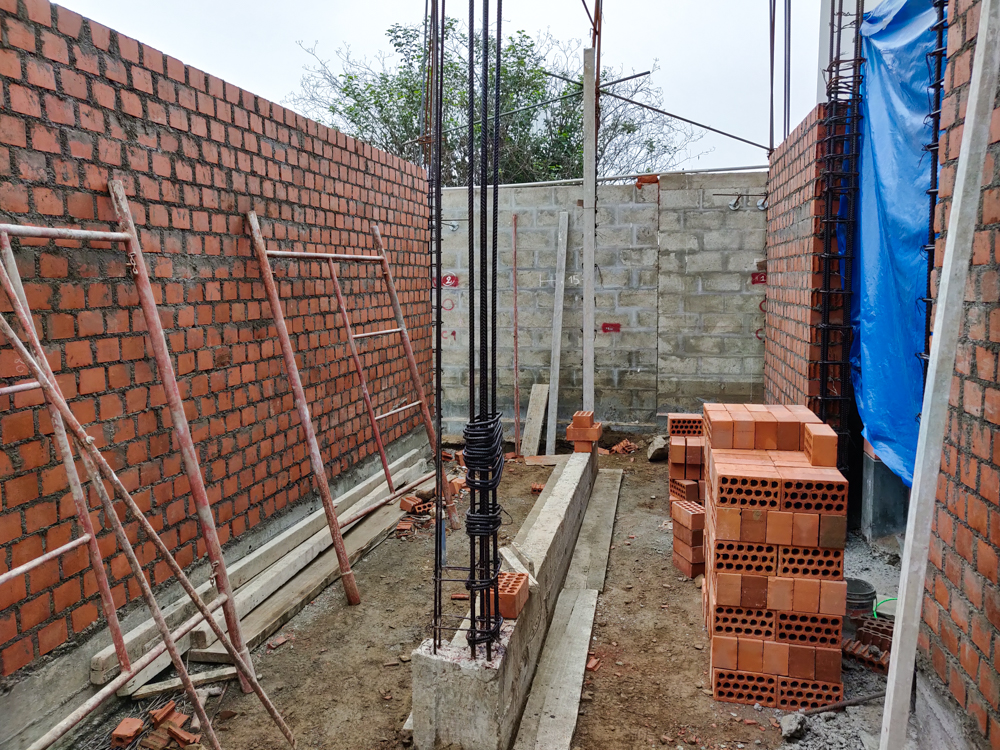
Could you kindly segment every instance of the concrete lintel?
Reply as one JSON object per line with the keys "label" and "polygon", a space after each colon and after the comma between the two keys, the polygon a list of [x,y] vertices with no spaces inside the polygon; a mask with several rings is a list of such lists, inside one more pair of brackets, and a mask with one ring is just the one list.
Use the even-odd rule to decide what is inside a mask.
{"label": "concrete lintel", "polygon": [[492,661],[474,660],[459,638],[443,644],[435,655],[429,639],[413,652],[412,667],[413,703],[413,741],[417,750],[450,747],[465,750],[508,750],[513,743],[550,623],[575,547],[597,473],[597,453],[574,454],[566,463],[548,499],[524,537],[517,558],[537,582],[530,590],[528,601],[517,620],[505,624]]}

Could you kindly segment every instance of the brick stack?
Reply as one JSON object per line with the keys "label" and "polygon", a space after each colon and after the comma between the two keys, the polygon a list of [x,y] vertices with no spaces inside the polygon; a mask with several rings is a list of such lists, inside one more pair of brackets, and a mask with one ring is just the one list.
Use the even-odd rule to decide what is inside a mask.
{"label": "brick stack", "polygon": [[836,468],[837,435],[805,407],[706,404],[705,431],[707,452],[705,537],[706,581],[703,591],[706,621],[712,640],[711,663],[714,696],[718,700],[795,710],[820,706],[841,700],[841,632],[846,609],[846,583],[843,579],[843,561],[847,527],[847,482]]}
{"label": "brick stack", "polygon": [[690,579],[705,573],[704,539],[705,509],[700,504],[687,500],[676,500],[671,503],[671,516],[673,520],[673,565]]}
{"label": "brick stack", "polygon": [[574,453],[591,453],[603,434],[603,427],[602,423],[594,421],[594,411],[576,411],[573,416],[572,423],[567,428],[566,440],[574,443]]}
{"label": "brick stack", "polygon": [[703,574],[705,570],[704,543],[705,514],[702,505],[705,490],[704,473],[704,446],[702,416],[697,414],[670,413],[668,417],[668,434],[669,438],[668,463],[670,511],[673,522],[673,565],[690,579]]}
{"label": "brick stack", "polygon": [[669,438],[668,461],[670,496],[671,503],[678,500],[685,500],[697,503],[703,502],[705,486],[704,481],[704,456],[705,440],[703,436],[702,416],[698,414],[672,414],[668,414],[668,434]]}

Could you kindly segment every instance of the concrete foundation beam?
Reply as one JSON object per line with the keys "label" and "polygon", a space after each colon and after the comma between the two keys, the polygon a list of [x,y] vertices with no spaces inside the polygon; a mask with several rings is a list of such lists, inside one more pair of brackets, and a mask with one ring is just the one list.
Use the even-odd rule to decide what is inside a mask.
{"label": "concrete foundation beam", "polygon": [[467,750],[507,750],[512,746],[545,639],[573,554],[597,473],[597,455],[576,453],[568,459],[551,492],[528,531],[510,548],[503,550],[504,561],[517,571],[529,573],[529,599],[517,620],[504,623],[500,644],[490,661],[472,659],[461,632],[433,653],[432,641],[427,640],[412,654],[413,740],[417,750],[448,748]]}

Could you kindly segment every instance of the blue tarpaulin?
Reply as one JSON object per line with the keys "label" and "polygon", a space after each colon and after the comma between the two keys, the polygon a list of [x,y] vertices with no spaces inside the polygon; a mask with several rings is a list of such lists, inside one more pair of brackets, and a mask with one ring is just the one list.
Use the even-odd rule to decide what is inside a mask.
{"label": "blue tarpaulin", "polygon": [[931,28],[937,17],[930,0],[887,0],[866,14],[861,30],[863,66],[859,216],[852,307],[854,334],[851,356],[853,383],[865,436],[885,464],[908,485],[912,482],[923,389],[923,367],[916,354],[924,352],[924,298],[926,289],[926,255],[922,249],[928,240],[930,157],[923,147],[932,140],[929,97],[930,73],[926,56],[935,47],[935,35]]}

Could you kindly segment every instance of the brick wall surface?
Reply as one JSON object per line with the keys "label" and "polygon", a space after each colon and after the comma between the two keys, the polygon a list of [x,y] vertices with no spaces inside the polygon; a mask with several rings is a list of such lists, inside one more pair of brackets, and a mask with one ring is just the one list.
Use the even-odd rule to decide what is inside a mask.
{"label": "brick wall surface", "polygon": [[[1000,594],[997,547],[1000,542],[1000,390],[996,363],[1000,348],[1000,150],[1000,106],[994,110],[981,196],[981,212],[976,232],[950,403],[949,425],[942,456],[924,605],[920,645],[956,701],[965,709],[994,748],[1000,748]],[[981,3],[960,0],[949,4],[948,59],[942,117],[940,200],[935,224],[940,233],[936,248],[936,260],[939,266],[943,256],[947,222],[960,145]]]}
{"label": "brick wall surface", "polygon": [[818,367],[813,363],[820,359],[819,330],[816,325],[820,320],[818,290],[821,286],[819,254],[822,250],[820,218],[824,205],[820,198],[820,165],[823,107],[818,105],[771,155],[768,186],[769,204],[767,223],[767,268],[768,276],[764,365],[765,394],[768,403],[802,404],[819,411],[815,398],[819,393]]}
{"label": "brick wall surface", "polygon": [[[371,248],[371,226],[381,225],[425,384],[432,368],[425,181],[418,167],[333,131],[45,0],[0,0],[0,222],[109,229],[114,218],[106,190],[109,178],[123,179],[145,252],[222,542],[235,538],[312,491],[310,466],[259,272],[244,226],[243,212],[257,210],[269,247],[282,249]],[[15,241],[18,268],[56,376],[74,411],[183,565],[190,565],[204,550],[131,278],[120,249]],[[374,442],[331,296],[329,270],[322,263],[274,263],[324,459],[333,475],[375,451]],[[49,420],[36,391],[0,398],[0,573],[64,543],[77,533],[65,475],[56,459]],[[62,646],[103,618],[85,548],[79,548],[0,587],[0,668],[6,677]],[[362,346],[378,408],[395,406],[409,395],[406,365],[399,342],[369,339]],[[374,269],[343,266],[340,273],[358,329],[370,331],[393,314]],[[93,496],[91,500],[118,607],[138,597],[138,589]],[[132,521],[127,527],[149,578],[158,585],[170,575]],[[0,342],[0,379],[7,385],[25,377],[26,369],[6,342]],[[417,414],[382,422],[387,443],[418,426]]]}

